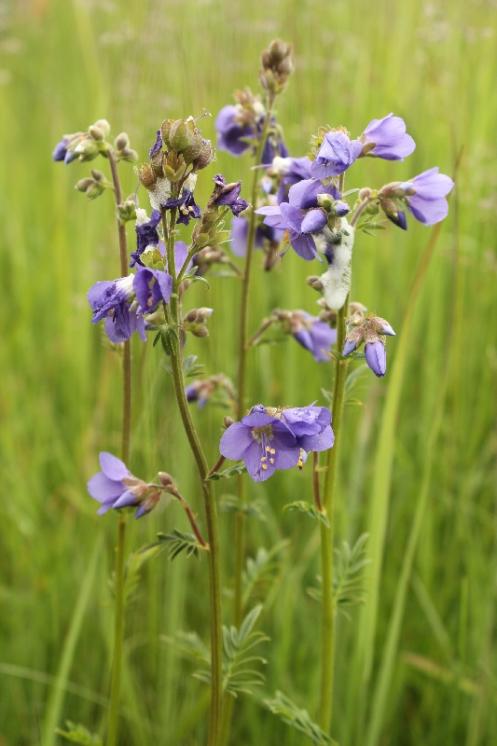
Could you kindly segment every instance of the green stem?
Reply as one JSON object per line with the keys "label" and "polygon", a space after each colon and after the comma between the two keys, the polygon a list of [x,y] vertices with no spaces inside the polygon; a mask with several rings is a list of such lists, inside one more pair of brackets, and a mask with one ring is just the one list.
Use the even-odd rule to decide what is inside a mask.
{"label": "green stem", "polygon": [[334,387],[332,404],[333,426],[335,437],[334,446],[328,452],[324,485],[323,508],[329,518],[329,526],[320,525],[321,540],[322,584],[322,656],[320,714],[320,725],[326,732],[330,732],[333,710],[335,641],[336,635],[336,625],[333,590],[334,560],[333,552],[336,509],[337,466],[341,437],[341,425],[343,413],[344,393],[348,361],[341,354],[345,339],[346,330],[345,325],[349,298],[338,312]]}
{"label": "green stem", "polygon": [[[273,101],[270,99],[260,140],[254,155],[254,167],[251,188],[251,209],[249,221],[244,270],[242,278],[242,286],[240,307],[237,388],[238,396],[236,408],[237,419],[241,419],[245,414],[246,380],[248,341],[248,304],[256,227],[256,217],[255,213],[259,175],[258,168],[261,160],[265,142],[270,123]],[[233,614],[235,626],[239,626],[243,617],[243,568],[244,564],[246,539],[245,534],[246,513],[240,510],[236,513],[235,524],[234,547],[235,560],[234,573],[234,597]],[[229,740],[234,702],[233,696],[227,695],[224,702],[224,715],[222,727],[222,738],[221,743],[225,746]],[[239,475],[238,480],[238,501],[240,506],[244,505],[246,499],[245,480],[244,475]]]}
{"label": "green stem", "polygon": [[[125,574],[126,515],[123,510],[119,515],[117,539],[115,569],[115,603],[114,642],[110,699],[108,719],[107,746],[114,746],[118,743],[119,713],[124,639],[124,615],[125,607],[124,596]],[[131,355],[130,344],[128,340],[123,345],[122,366],[122,432],[121,455],[124,462],[128,462],[130,449],[131,413]],[[125,276],[128,271],[128,258],[126,232],[124,223],[116,216],[119,248],[121,276]],[[111,150],[108,155],[114,190],[116,208],[122,201],[122,191],[115,157]]]}
{"label": "green stem", "polygon": [[186,397],[181,346],[179,341],[180,313],[178,294],[178,280],[175,276],[174,245],[174,229],[176,218],[176,210],[172,209],[168,228],[165,210],[163,214],[163,221],[167,250],[168,268],[175,281],[170,303],[170,317],[176,333],[173,343],[170,357],[175,394],[183,425],[197,468],[202,487],[209,545],[209,573],[211,632],[211,698],[208,746],[218,746],[221,721],[222,697],[222,624],[220,568],[219,533],[216,502],[211,483],[208,479],[209,471],[208,463],[192,418]]}

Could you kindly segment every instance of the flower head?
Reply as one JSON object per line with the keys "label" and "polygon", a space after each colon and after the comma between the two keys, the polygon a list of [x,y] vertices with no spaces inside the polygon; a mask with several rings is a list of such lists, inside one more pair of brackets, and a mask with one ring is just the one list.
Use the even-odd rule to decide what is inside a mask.
{"label": "flower head", "polygon": [[292,335],[301,346],[310,351],[314,358],[318,362],[324,362],[329,361],[331,347],[336,341],[336,330],[331,328],[328,323],[304,311],[296,311],[291,314],[290,321],[290,330]]}
{"label": "flower head", "polygon": [[221,438],[220,451],[224,457],[234,460],[243,460],[248,472],[254,481],[265,481],[277,470],[287,469],[302,464],[307,452],[326,450],[332,446],[334,439],[331,427],[331,416],[329,411],[323,408],[314,406],[288,409],[269,408],[262,405],[255,405],[241,421],[230,425]]}
{"label": "flower head", "polygon": [[379,205],[390,220],[404,229],[406,228],[405,214],[402,209],[405,204],[417,220],[426,225],[431,225],[441,221],[448,215],[448,209],[447,196],[454,186],[454,182],[449,176],[439,173],[439,168],[435,167],[421,173],[407,182],[394,182],[386,185],[378,192]]}
{"label": "flower head", "polygon": [[136,507],[135,517],[139,518],[152,510],[160,499],[161,488],[154,484],[147,483],[131,474],[124,462],[109,452],[101,452],[99,456],[101,471],[95,474],[88,482],[87,486],[90,496],[101,504],[97,514],[102,515],[112,509],[120,509],[128,507]]}
{"label": "flower head", "polygon": [[88,293],[88,300],[93,313],[92,322],[96,323],[105,318],[105,330],[110,340],[115,343],[120,343],[130,338],[133,332],[137,331],[143,340],[145,340],[144,320],[142,314],[132,307],[133,295],[133,286],[134,276],[130,275],[126,277],[111,281],[100,281],[94,284]]}
{"label": "flower head", "polygon": [[347,134],[340,130],[333,130],[326,133],[323,141],[311,166],[311,173],[313,177],[321,179],[339,175],[347,170],[361,154],[363,148],[362,143],[358,140],[351,140]]}
{"label": "flower head", "polygon": [[253,126],[243,121],[243,111],[240,105],[227,105],[221,109],[216,119],[216,127],[218,138],[218,148],[231,153],[236,156],[240,155],[250,147],[250,139],[254,137],[255,133]]}
{"label": "flower head", "polygon": [[188,225],[191,219],[198,219],[201,215],[201,211],[195,201],[193,191],[183,188],[181,196],[178,198],[168,198],[164,206],[167,209],[177,208],[179,215],[176,222]]}
{"label": "flower head", "polygon": [[414,140],[406,131],[406,125],[402,118],[391,113],[380,119],[373,119],[367,126],[359,139],[363,144],[362,155],[374,156],[389,160],[402,160],[413,152],[416,146]]}
{"label": "flower head", "polygon": [[324,229],[328,222],[328,211],[320,206],[322,196],[331,197],[330,204],[339,196],[337,190],[331,185],[323,185],[319,180],[313,179],[300,181],[289,188],[288,202],[283,202],[276,206],[269,206],[260,208],[255,212],[265,216],[265,224],[271,227],[288,231],[290,243],[296,252],[304,259],[311,260],[317,256],[317,249],[313,234],[318,234]]}
{"label": "flower head", "polygon": [[153,313],[161,302],[168,303],[173,289],[173,279],[167,272],[150,268],[140,267],[134,277],[133,286],[139,308],[142,314]]}
{"label": "flower head", "polygon": [[248,207],[247,201],[240,197],[241,186],[240,182],[227,183],[222,175],[218,174],[214,178],[215,187],[214,192],[210,199],[210,206],[228,206],[234,216],[237,216]]}
{"label": "flower head", "polygon": [[364,343],[364,352],[367,365],[378,377],[383,377],[386,372],[386,357],[385,336],[395,336],[395,332],[389,322],[382,318],[373,315],[365,316],[360,309],[349,321],[348,329],[344,346],[342,352],[343,356],[348,356]]}

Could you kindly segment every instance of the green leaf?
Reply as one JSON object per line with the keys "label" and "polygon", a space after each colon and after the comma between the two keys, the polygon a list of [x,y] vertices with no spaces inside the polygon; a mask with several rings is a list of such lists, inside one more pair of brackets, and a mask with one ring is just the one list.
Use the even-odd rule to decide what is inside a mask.
{"label": "green leaf", "polygon": [[363,570],[370,562],[366,554],[367,534],[362,534],[352,547],[344,540],[340,549],[335,550],[334,598],[337,609],[346,614],[346,609],[363,603],[365,599]]}
{"label": "green leaf", "polygon": [[307,710],[300,708],[288,697],[280,691],[277,691],[272,699],[268,699],[264,700],[265,706],[275,715],[288,725],[303,734],[314,744],[318,746],[337,746],[336,742],[327,735],[311,718]]}
{"label": "green leaf", "polygon": [[56,734],[63,737],[66,740],[72,743],[80,744],[82,746],[102,746],[103,742],[101,738],[97,735],[93,734],[80,724],[76,724],[70,721],[66,721],[65,726],[66,730],[58,729],[56,730]]}
{"label": "green leaf", "polygon": [[229,467],[221,471],[216,472],[208,477],[208,481],[216,481],[222,479],[226,479],[246,472],[246,468],[244,464],[240,463]]}
{"label": "green leaf", "polygon": [[193,534],[187,533],[174,529],[171,533],[167,534],[161,533],[157,535],[159,545],[167,546],[169,557],[172,561],[183,552],[189,557],[192,556],[198,557],[200,551],[206,551],[206,547],[201,545]]}
{"label": "green leaf", "polygon": [[183,361],[183,370],[185,377],[195,377],[203,374],[205,368],[204,365],[198,363],[198,355],[190,355],[185,357]]}
{"label": "green leaf", "polygon": [[296,501],[289,503],[284,506],[284,510],[286,511],[303,513],[309,517],[322,523],[327,527],[329,527],[329,520],[326,514],[318,510],[312,503],[303,500],[301,501]]}
{"label": "green leaf", "polygon": [[246,561],[246,566],[243,575],[244,594],[243,599],[245,607],[251,599],[256,598],[260,599],[266,598],[272,585],[273,585],[280,568],[280,556],[289,544],[289,540],[283,540],[271,548],[269,551],[264,548],[258,549],[255,557],[248,557]]}

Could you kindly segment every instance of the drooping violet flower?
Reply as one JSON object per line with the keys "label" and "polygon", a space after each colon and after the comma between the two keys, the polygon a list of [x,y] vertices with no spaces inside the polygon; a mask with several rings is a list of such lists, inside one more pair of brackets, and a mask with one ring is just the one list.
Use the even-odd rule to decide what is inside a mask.
{"label": "drooping violet flower", "polygon": [[188,225],[191,219],[198,219],[201,215],[201,210],[195,201],[193,191],[183,188],[181,196],[178,198],[168,198],[164,206],[167,209],[177,208],[179,216],[177,219],[177,223]]}
{"label": "drooping violet flower", "polygon": [[150,268],[140,267],[134,277],[133,287],[140,310],[142,314],[153,313],[161,302],[168,303],[173,290],[173,279],[167,272]]}
{"label": "drooping violet flower", "polygon": [[112,509],[120,509],[128,507],[137,507],[134,517],[139,518],[152,510],[160,499],[161,489],[155,485],[147,483],[131,474],[127,467],[120,459],[108,452],[100,452],[99,457],[101,471],[97,473],[88,481],[87,486],[90,496],[101,504],[97,514],[102,515]]}
{"label": "drooping violet flower", "polygon": [[288,202],[283,202],[276,206],[269,206],[260,208],[255,212],[265,216],[264,223],[271,227],[288,231],[290,243],[296,252],[304,259],[311,260],[317,256],[317,249],[313,234],[319,234],[325,227],[328,221],[328,213],[319,205],[321,196],[325,195],[334,199],[338,199],[338,193],[333,186],[326,186],[316,179],[301,180],[292,186],[289,191]]}
{"label": "drooping violet flower", "polygon": [[372,342],[366,343],[364,347],[366,363],[376,376],[383,377],[386,372],[386,348],[384,342],[377,340]]}
{"label": "drooping violet flower", "polygon": [[77,132],[72,134],[64,135],[56,145],[52,153],[52,159],[56,162],[63,162],[67,165],[79,158],[79,153],[75,151],[76,147],[87,136],[82,132]]}
{"label": "drooping violet flower", "polygon": [[218,137],[218,148],[231,153],[232,155],[239,156],[250,147],[250,139],[254,137],[255,133],[254,128],[247,123],[243,122],[243,111],[241,105],[227,105],[221,109],[217,116],[215,125]]}
{"label": "drooping violet flower", "polygon": [[402,160],[413,152],[416,146],[414,140],[406,131],[406,124],[402,118],[391,113],[380,119],[374,119],[368,124],[363,133],[359,138],[363,145],[362,155],[373,156],[379,157],[388,160]]}
{"label": "drooping violet flower", "polygon": [[112,342],[117,344],[129,339],[133,332],[137,331],[145,342],[145,326],[142,314],[132,307],[134,275],[129,276],[112,281],[97,281],[88,292],[88,300],[93,313],[92,322],[96,323],[105,318],[105,330],[107,335]]}
{"label": "drooping violet flower", "polygon": [[212,206],[228,206],[234,216],[237,216],[248,207],[248,202],[242,198],[240,198],[241,184],[240,182],[227,183],[222,175],[219,174],[214,177],[215,189],[209,203]]}
{"label": "drooping violet flower", "polygon": [[357,139],[351,140],[347,134],[339,129],[327,132],[314,160],[311,166],[311,173],[313,177],[321,179],[340,175],[348,169],[362,153],[362,143]]}
{"label": "drooping violet flower", "polygon": [[446,197],[454,187],[454,182],[449,176],[439,173],[439,168],[435,167],[427,170],[405,183],[401,184],[400,188],[404,190],[408,207],[416,219],[427,225],[431,225],[444,219],[448,213],[448,203]]}
{"label": "drooping violet flower", "polygon": [[157,228],[161,220],[161,214],[159,210],[153,210],[149,219],[146,211],[137,207],[136,214],[136,219],[135,228],[137,239],[137,247],[135,252],[132,252],[130,259],[130,268],[137,264],[143,264],[140,258],[144,251],[150,246],[154,247],[158,246],[160,240]]}
{"label": "drooping violet flower", "polygon": [[[247,219],[243,217],[235,217],[232,222],[231,237],[231,246],[234,254],[240,257],[245,256],[246,252],[249,227],[249,223]],[[257,226],[255,230],[254,246],[257,248],[263,248],[266,241],[274,246],[280,243],[284,234],[284,229],[276,228],[270,226],[263,223]]]}
{"label": "drooping violet flower", "polygon": [[235,401],[235,391],[232,382],[223,374],[216,374],[204,379],[199,379],[194,381],[185,387],[185,392],[188,403],[196,402],[199,409],[202,409],[215,394],[220,391],[232,401]]}
{"label": "drooping violet flower", "polygon": [[326,362],[330,360],[330,353],[331,347],[335,344],[337,335],[336,330],[331,328],[328,323],[304,311],[296,311],[291,314],[290,321],[290,330],[293,336],[300,345],[309,351],[317,362]]}
{"label": "drooping violet flower", "polygon": [[395,336],[395,332],[389,322],[384,319],[384,318],[372,315],[364,316],[358,312],[355,319],[349,320],[346,338],[342,354],[345,357],[349,355],[364,343],[364,349],[366,362],[369,368],[379,377],[385,376],[386,371],[386,357],[385,336]]}
{"label": "drooping violet flower", "polygon": [[313,450],[321,451],[330,448],[333,444],[333,435],[331,427],[331,417],[329,411],[319,407],[307,407],[284,410],[256,405],[251,409],[249,414],[227,428],[221,439],[220,452],[226,458],[243,461],[249,474],[255,482],[265,481],[278,469],[283,470],[302,464],[306,453]]}

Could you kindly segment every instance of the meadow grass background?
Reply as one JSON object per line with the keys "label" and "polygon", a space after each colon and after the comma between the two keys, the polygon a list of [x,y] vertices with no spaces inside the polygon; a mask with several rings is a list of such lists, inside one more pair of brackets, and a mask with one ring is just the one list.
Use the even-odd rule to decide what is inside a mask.
{"label": "meadow grass background", "polygon": [[[366,603],[340,622],[334,734],[342,746],[494,746],[497,742],[496,594],[497,590],[496,479],[497,268],[496,65],[497,4],[493,1],[302,0],[89,2],[73,0],[4,1],[0,8],[0,212],[2,263],[0,385],[2,504],[0,559],[0,746],[55,746],[54,728],[68,718],[99,730],[106,709],[113,608],[108,588],[115,530],[114,516],[98,519],[84,481],[96,470],[99,449],[119,450],[119,364],[90,322],[85,293],[94,280],[117,276],[118,260],[110,194],[91,204],[71,188],[88,170],[81,164],[66,167],[50,162],[51,149],[62,133],[78,130],[105,115],[117,132],[125,128],[143,157],[162,118],[217,111],[238,87],[257,84],[258,52],[276,35],[294,42],[297,68],[278,110],[293,155],[305,154],[310,134],[321,124],[344,124],[357,134],[371,118],[392,111],[403,116],[419,147],[406,163],[360,162],[349,176],[349,185],[377,185],[437,166],[458,178],[449,213],[430,259],[430,231],[411,219],[408,234],[391,227],[375,239],[362,235],[355,246],[352,296],[391,321],[399,336],[389,343],[389,373],[383,381],[367,375],[355,393],[363,405],[346,407],[347,431],[340,473],[339,537],[353,541],[363,532],[370,533]],[[207,691],[163,639],[181,628],[207,636],[206,562],[180,558],[171,564],[164,555],[146,566],[138,597],[130,608],[123,703],[123,746],[192,746],[204,741]],[[283,473],[249,493],[266,501],[266,523],[250,522],[249,554],[286,540],[260,622],[269,635],[266,694],[280,689],[314,714],[318,703],[319,608],[306,592],[319,572],[318,539],[313,522],[282,510],[287,501],[310,498],[310,472]],[[201,511],[192,465],[161,354],[136,342],[132,469],[149,476],[158,468],[172,471],[192,503]],[[330,388],[330,369],[291,342],[256,350],[250,361],[251,401],[301,406],[321,397],[320,388]],[[188,304],[216,305],[209,340],[187,343],[211,372],[235,373],[237,281],[215,278],[210,290],[198,283]],[[274,306],[315,310],[316,297],[304,277],[319,270],[291,253],[271,275],[265,275],[257,257],[250,307],[253,327]],[[305,741],[254,701],[243,699],[237,712],[234,743],[297,746]],[[174,506],[133,524],[129,547],[135,549],[172,527],[188,530],[181,512]],[[230,178],[249,179],[248,162],[222,153],[198,186],[204,199],[217,169]],[[195,415],[214,461],[222,410],[210,407]],[[222,515],[225,618],[229,622],[232,518]],[[123,166],[127,194],[137,186],[132,167]],[[203,130],[214,137],[213,119],[204,120]],[[235,489],[226,481],[219,493]]]}

